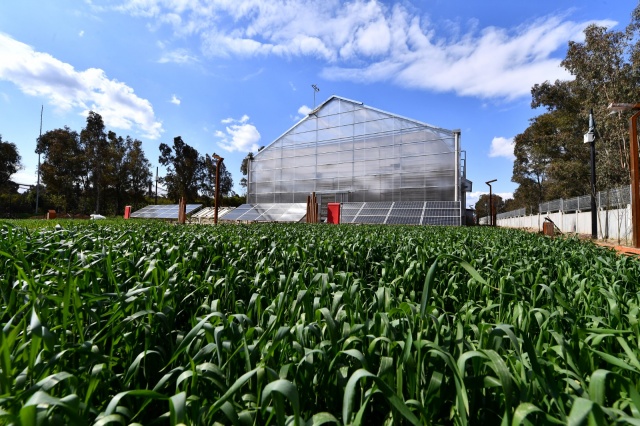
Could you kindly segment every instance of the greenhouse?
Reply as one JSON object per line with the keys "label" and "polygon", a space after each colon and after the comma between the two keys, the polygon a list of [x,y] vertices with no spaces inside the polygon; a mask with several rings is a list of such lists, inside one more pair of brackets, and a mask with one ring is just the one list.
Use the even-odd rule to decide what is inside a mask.
{"label": "greenhouse", "polygon": [[464,213],[465,191],[470,190],[471,184],[465,177],[465,161],[461,156],[459,131],[443,129],[366,106],[362,103],[336,96],[332,96],[272,143],[255,155],[249,166],[247,203],[252,204],[305,203],[309,194],[315,192],[324,207],[329,202],[369,204],[374,209],[374,203],[385,203],[384,208],[394,203],[417,202],[448,202],[437,206],[449,217],[458,219],[445,224],[460,224]]}

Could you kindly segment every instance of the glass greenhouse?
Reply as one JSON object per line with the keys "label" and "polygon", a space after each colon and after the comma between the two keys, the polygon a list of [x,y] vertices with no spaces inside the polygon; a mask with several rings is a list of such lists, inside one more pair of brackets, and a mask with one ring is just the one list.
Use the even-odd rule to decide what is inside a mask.
{"label": "glass greenhouse", "polygon": [[328,202],[354,203],[438,201],[455,203],[447,205],[458,218],[463,217],[464,189],[470,190],[470,183],[465,178],[464,163],[460,157],[460,131],[447,130],[385,112],[342,97],[332,96],[272,143],[255,155],[249,166],[247,202],[251,204],[272,203],[305,203],[309,194],[315,192],[324,206]]}

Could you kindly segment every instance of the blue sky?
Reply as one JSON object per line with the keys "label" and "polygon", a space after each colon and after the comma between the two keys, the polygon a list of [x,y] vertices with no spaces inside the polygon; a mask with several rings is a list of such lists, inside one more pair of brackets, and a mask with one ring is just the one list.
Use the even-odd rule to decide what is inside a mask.
{"label": "blue sky", "polygon": [[18,146],[24,167],[12,180],[30,185],[36,182],[37,156],[34,152],[40,124],[40,107],[44,105],[43,132],[65,126],[80,132],[90,109],[102,115],[108,130],[142,140],[144,151],[154,167],[158,165],[159,143],[169,143],[179,135],[202,154],[215,152],[223,156],[239,193],[240,163],[247,152],[270,143],[297,122],[314,106],[313,84],[318,85],[317,105],[334,94],[383,110],[448,129],[462,129],[462,147],[467,153],[468,178],[475,183],[466,204],[472,204],[489,189],[483,182],[498,178],[492,190],[508,198],[517,186],[511,180],[513,161],[512,137],[526,129],[529,119],[541,112],[530,109],[530,89],[532,84],[571,78],[560,66],[569,40],[582,41],[584,27],[593,23],[623,30],[637,1],[633,0],[538,1],[490,0],[419,0],[390,2],[359,0],[345,2],[330,0],[24,0],[0,2],[0,135]]}

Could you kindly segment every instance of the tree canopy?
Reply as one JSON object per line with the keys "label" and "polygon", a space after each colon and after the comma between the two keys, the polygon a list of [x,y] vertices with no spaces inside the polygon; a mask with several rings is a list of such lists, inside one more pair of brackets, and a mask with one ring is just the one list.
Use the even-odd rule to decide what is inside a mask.
{"label": "tree canopy", "polygon": [[38,140],[36,152],[43,155],[41,170],[42,182],[46,189],[46,195],[56,210],[120,214],[127,203],[139,207],[146,203],[144,199],[144,190],[151,182],[150,164],[141,148],[142,142],[128,137],[124,138],[111,131],[107,132],[100,115],[91,111],[87,118],[87,125],[79,134],[67,127],[46,132]]}
{"label": "tree canopy", "polygon": [[188,203],[194,202],[198,198],[203,179],[205,175],[204,159],[197,150],[184,142],[180,136],[174,138],[173,147],[161,142],[159,147],[160,151],[159,162],[167,168],[166,176],[160,180],[166,184],[167,192],[168,197],[176,202],[183,196]]}
{"label": "tree canopy", "polygon": [[[100,114],[90,110],[87,116],[85,126],[79,132],[66,127],[47,131],[38,138],[35,152],[41,155],[39,207],[69,213],[120,215],[124,213],[124,206],[130,205],[136,210],[155,201],[151,198],[152,179],[151,164],[144,152],[141,141],[128,136],[120,136],[106,127]],[[178,135],[171,146],[161,142],[159,163],[166,167],[166,176],[159,179],[166,187],[166,198],[177,203],[183,195],[190,204],[196,202],[212,205],[215,195],[216,160],[207,154],[203,157],[195,148],[187,144]],[[10,182],[10,177],[23,166],[16,145],[3,140],[0,134],[0,192],[17,193],[17,185]],[[233,178],[223,162],[220,169],[220,194],[225,205],[240,205],[244,200],[233,193]],[[21,194],[23,201],[12,200],[13,206],[20,206],[19,212],[13,207],[0,213],[12,215],[32,213],[35,206],[36,189]]]}
{"label": "tree canopy", "polygon": [[2,136],[0,134],[0,192],[8,189],[11,176],[21,169],[21,157],[19,154],[17,147],[14,143],[2,140]]}
{"label": "tree canopy", "polygon": [[628,119],[631,112],[611,115],[607,107],[612,102],[639,103],[638,92],[640,57],[640,5],[632,11],[631,22],[624,31],[615,31],[592,24],[584,30],[585,38],[583,42],[569,42],[567,53],[561,65],[574,76],[572,80],[539,83],[532,88],[532,108],[547,110],[531,120],[528,128],[514,138],[515,145],[514,152],[515,157],[512,180],[519,185],[514,194],[514,206],[536,209],[541,201],[590,194],[590,147],[583,143],[583,135],[588,129],[589,110],[593,109],[596,125],[596,149],[598,153],[596,162],[598,190],[611,188],[629,183],[629,160]]}

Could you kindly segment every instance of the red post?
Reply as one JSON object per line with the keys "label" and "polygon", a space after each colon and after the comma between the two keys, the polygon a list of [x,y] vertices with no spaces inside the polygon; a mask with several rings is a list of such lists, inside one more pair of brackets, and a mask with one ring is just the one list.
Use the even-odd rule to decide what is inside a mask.
{"label": "red post", "polygon": [[630,119],[630,166],[631,188],[631,208],[632,212],[631,216],[632,220],[633,246],[637,248],[640,247],[640,179],[638,165],[639,160],[638,155],[638,140],[637,136],[638,117],[640,117],[640,111],[637,111]]}

